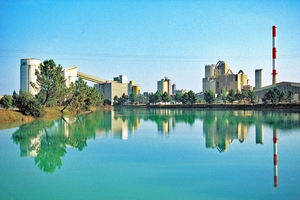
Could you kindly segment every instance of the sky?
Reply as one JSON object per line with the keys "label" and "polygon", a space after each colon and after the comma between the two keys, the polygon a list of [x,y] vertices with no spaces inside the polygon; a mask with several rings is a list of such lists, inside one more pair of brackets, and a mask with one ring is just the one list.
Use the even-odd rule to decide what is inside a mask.
{"label": "sky", "polygon": [[296,0],[292,1],[286,0],[270,1],[258,0],[246,1],[238,0],[210,1],[176,0],[172,1],[154,0],[123,1],[119,0],[106,1],[88,0],[76,0],[72,1],[64,0],[0,0],[0,95],[9,94],[20,90],[20,59],[27,58],[37,58],[43,61],[51,59],[65,68],[77,65],[78,71],[108,80],[121,75],[127,75],[130,80],[141,87],[141,92],[157,92],[157,82],[166,76],[171,80],[171,84],[175,83],[177,90],[185,89],[192,90],[197,93],[202,91],[202,80],[205,74],[205,64],[215,64],[220,60],[224,60],[235,74],[242,69],[248,76],[250,85],[255,86],[255,69],[264,69],[263,86],[270,85],[272,81],[272,25],[277,26],[277,35],[276,39],[277,55],[276,66],[278,74],[277,82],[285,81],[300,82],[300,1]]}

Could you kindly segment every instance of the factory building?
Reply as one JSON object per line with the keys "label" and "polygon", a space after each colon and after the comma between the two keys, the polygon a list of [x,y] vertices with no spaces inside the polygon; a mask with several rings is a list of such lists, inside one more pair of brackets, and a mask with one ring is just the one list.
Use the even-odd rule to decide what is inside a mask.
{"label": "factory building", "polygon": [[168,77],[164,77],[164,79],[162,79],[159,81],[157,81],[157,91],[158,91],[162,94],[166,92],[170,95],[171,95],[171,81],[172,80],[168,79]]}
{"label": "factory building", "polygon": [[218,61],[218,62],[215,66],[214,64],[205,66],[205,77],[202,81],[203,85],[203,92],[210,90],[216,93],[220,92],[222,90],[228,91],[232,89],[236,91],[236,90],[240,91],[245,90],[250,90],[253,88],[252,87],[248,85],[248,78],[246,74],[241,70],[237,73],[239,74],[234,74],[228,67],[227,63],[224,62],[226,61]]}
{"label": "factory building", "polygon": [[137,95],[140,94],[140,86],[138,85],[134,85],[134,81],[129,81],[129,84],[128,81],[128,77],[125,75],[121,75],[118,77],[114,77],[112,81],[108,80],[103,84],[95,84],[94,86],[99,92],[103,92],[104,96],[105,99],[109,99],[113,104],[113,100],[115,96],[121,97],[124,94],[129,96],[132,92],[133,93]]}
{"label": "factory building", "polygon": [[294,95],[294,101],[300,101],[300,83],[286,82],[281,82],[279,83],[278,83],[264,87],[257,89],[253,90],[255,91],[253,92],[257,94],[258,102],[262,102],[262,99],[265,93],[266,93],[270,90],[272,90],[276,87],[280,90],[286,93],[290,90],[293,91]]}
{"label": "factory building", "polygon": [[66,68],[63,70],[63,74],[65,79],[66,85],[68,87],[77,80],[77,66],[73,66],[75,67]]}
{"label": "factory building", "polygon": [[28,92],[34,95],[38,93],[38,91],[33,88],[30,84],[30,82],[34,82],[35,83],[37,78],[35,74],[35,70],[39,70],[39,65],[42,63],[41,60],[33,58],[29,58],[25,59],[21,59],[20,72],[20,89],[24,91]]}

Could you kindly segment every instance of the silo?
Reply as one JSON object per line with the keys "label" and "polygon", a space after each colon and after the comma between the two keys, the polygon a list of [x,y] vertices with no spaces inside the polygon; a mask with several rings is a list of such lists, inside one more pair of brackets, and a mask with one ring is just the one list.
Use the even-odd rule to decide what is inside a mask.
{"label": "silo", "polygon": [[259,89],[259,88],[263,87],[263,69],[256,69],[255,72],[255,89]]}
{"label": "silo", "polygon": [[31,87],[30,82],[34,82],[35,83],[37,78],[35,74],[35,69],[39,70],[39,65],[42,63],[41,60],[32,58],[27,58],[29,59],[21,59],[20,72],[20,89],[21,89],[34,95],[38,93],[39,92],[35,90]]}
{"label": "silo", "polygon": [[176,89],[176,84],[172,84],[172,93],[174,96]]}
{"label": "silo", "polygon": [[209,78],[214,76],[214,74],[215,66],[213,65],[205,65],[205,78]]}

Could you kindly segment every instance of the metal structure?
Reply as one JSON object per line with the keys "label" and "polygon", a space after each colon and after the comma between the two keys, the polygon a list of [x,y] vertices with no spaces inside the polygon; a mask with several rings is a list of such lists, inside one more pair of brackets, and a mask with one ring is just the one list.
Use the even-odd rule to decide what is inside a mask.
{"label": "metal structure", "polygon": [[90,81],[96,83],[102,84],[106,83],[106,80],[96,77],[90,75],[77,71],[77,77],[82,78],[82,79]]}
{"label": "metal structure", "polygon": [[272,83],[273,85],[276,84],[277,80],[276,79],[277,74],[276,67],[276,52],[277,54],[276,45],[276,26],[273,26],[272,29],[272,36],[273,40],[272,55],[273,63],[272,78]]}

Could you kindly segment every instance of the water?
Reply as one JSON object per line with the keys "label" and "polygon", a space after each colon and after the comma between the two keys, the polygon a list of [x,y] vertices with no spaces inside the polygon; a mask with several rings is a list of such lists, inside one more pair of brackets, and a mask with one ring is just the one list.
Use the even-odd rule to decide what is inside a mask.
{"label": "water", "polygon": [[[144,109],[122,109],[111,111],[101,111],[83,116],[66,118],[50,122],[35,121],[34,123],[11,129],[0,130],[0,199],[298,199],[300,194],[300,145],[300,113],[245,111],[230,111],[163,109],[148,110]],[[273,143],[274,138],[278,138],[278,143]],[[274,153],[278,156],[278,163],[275,159]]]}

